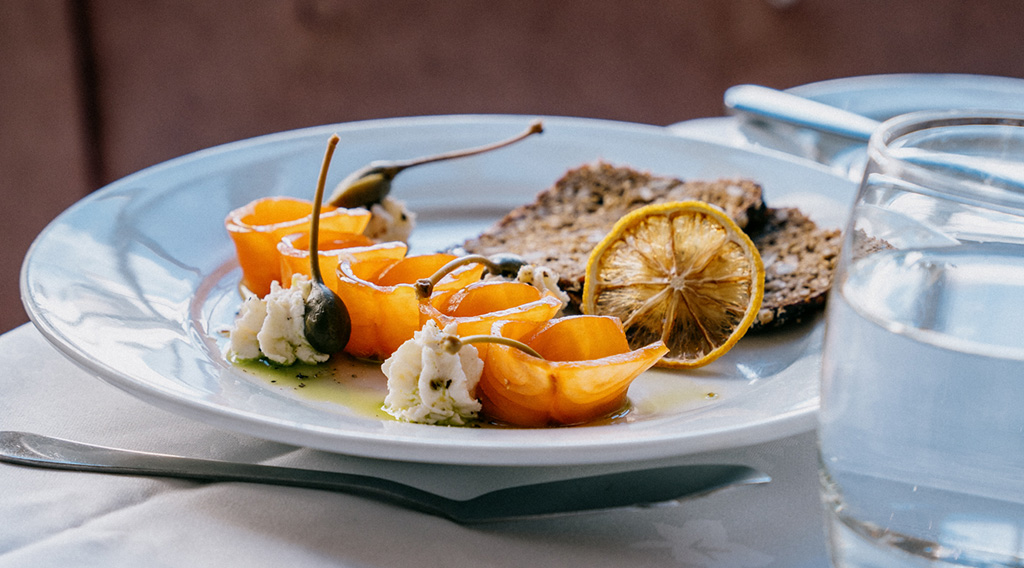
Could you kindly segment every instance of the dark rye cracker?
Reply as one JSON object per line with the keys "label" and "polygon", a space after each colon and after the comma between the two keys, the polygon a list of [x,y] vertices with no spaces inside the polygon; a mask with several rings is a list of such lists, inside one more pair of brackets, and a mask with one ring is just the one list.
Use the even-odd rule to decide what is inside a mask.
{"label": "dark rye cracker", "polygon": [[569,171],[551,187],[539,193],[533,203],[516,208],[478,237],[466,241],[462,246],[465,252],[489,255],[501,252],[515,253],[524,257],[528,263],[547,266],[560,275],[559,285],[570,297],[573,306],[578,306],[581,299],[586,262],[591,252],[623,215],[639,207],[654,203],[688,200],[703,200],[719,205],[741,228],[761,224],[765,211],[760,186],[748,181],[685,182],[672,178],[655,176],[628,168],[613,166],[603,162],[596,162]]}
{"label": "dark rye cracker", "polygon": [[822,229],[796,208],[769,209],[766,221],[759,231],[750,235],[762,258],[765,269],[765,289],[761,307],[751,329],[755,330],[776,327],[789,322],[799,321],[816,312],[824,305],[838,259],[841,241],[839,229]]}
{"label": "dark rye cracker", "polygon": [[820,307],[830,284],[838,243],[838,232],[819,230],[810,219],[793,209],[768,210],[763,200],[761,186],[749,180],[684,181],[596,162],[569,171],[551,187],[539,193],[534,202],[517,208],[479,236],[468,240],[461,247],[465,252],[488,255],[503,252],[519,254],[531,263],[550,267],[560,275],[560,286],[570,297],[572,307],[578,307],[581,300],[585,268],[591,252],[623,215],[639,207],[654,203],[690,200],[706,201],[721,208],[754,239],[762,256],[781,259],[781,263],[773,269],[766,260],[766,289],[762,308],[752,329],[773,327],[797,320]]}

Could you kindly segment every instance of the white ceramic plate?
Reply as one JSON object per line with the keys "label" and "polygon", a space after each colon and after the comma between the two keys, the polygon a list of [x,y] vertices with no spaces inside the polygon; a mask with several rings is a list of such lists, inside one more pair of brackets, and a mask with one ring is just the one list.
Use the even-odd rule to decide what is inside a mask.
{"label": "white ceramic plate", "polygon": [[[209,149],[149,168],[97,191],[58,217],[36,240],[22,268],[22,295],[33,322],[59,350],[90,372],[152,404],[227,429],[286,443],[361,456],[440,463],[545,465],[614,462],[685,454],[762,442],[812,429],[817,404],[821,325],[818,321],[781,332],[744,339],[733,351],[706,368],[691,373],[650,371],[639,378],[629,393],[635,410],[613,424],[551,429],[452,428],[402,423],[376,417],[346,401],[343,383],[324,400],[306,390],[273,382],[231,366],[220,354],[224,342],[218,331],[229,324],[240,301],[235,288],[239,274],[222,220],[229,211],[261,196],[288,195],[311,198],[327,138],[335,131],[342,137],[328,183],[372,160],[413,157],[500,140],[524,129],[531,116],[452,116],[384,120],[326,126],[266,136]],[[412,252],[430,252],[463,241],[554,182],[566,170],[597,159],[681,178],[748,177],[763,183],[770,206],[798,205],[826,226],[841,226],[856,188],[816,165],[675,137],[664,128],[594,120],[545,117],[545,134],[490,154],[408,170],[397,178],[393,192],[420,214]],[[384,386],[378,366],[343,360],[335,368],[338,378]]]}
{"label": "white ceramic plate", "polygon": [[[884,120],[903,113],[922,110],[970,109],[1013,112],[1024,112],[1024,79],[970,74],[884,74],[833,79],[797,86],[786,90],[801,96],[879,120]],[[777,150],[828,165],[841,174],[855,180],[861,177],[866,159],[865,144],[783,123],[747,117],[695,119],[669,126],[677,134],[740,147],[756,147]]]}

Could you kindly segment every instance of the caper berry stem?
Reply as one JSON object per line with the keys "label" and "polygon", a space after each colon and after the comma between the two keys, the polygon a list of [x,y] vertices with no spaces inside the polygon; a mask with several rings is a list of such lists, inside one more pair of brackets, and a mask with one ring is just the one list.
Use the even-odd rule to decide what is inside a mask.
{"label": "caper berry stem", "polygon": [[526,265],[525,260],[515,255],[509,254],[499,254],[488,257],[477,254],[470,254],[453,259],[440,268],[428,278],[419,279],[415,285],[418,297],[422,299],[429,297],[433,292],[434,288],[440,280],[460,266],[476,263],[477,264],[484,264],[487,273],[509,278],[516,277],[520,268]]}
{"label": "caper berry stem", "polygon": [[321,206],[329,165],[336,147],[340,139],[336,133],[329,138],[318,180],[313,205],[308,248],[311,266],[310,267],[312,280],[323,285],[323,280],[319,260],[318,247]]}
{"label": "caper berry stem", "polygon": [[434,286],[442,279],[457,268],[472,263],[483,264],[489,268],[497,266],[492,261],[483,255],[472,254],[453,259],[444,265],[428,278],[419,279],[414,286],[420,299],[427,298],[432,294]]}
{"label": "caper berry stem", "polygon": [[463,345],[479,343],[486,343],[499,344],[515,348],[537,358],[544,359],[538,352],[524,343],[514,339],[491,335],[474,335],[463,337],[448,335],[444,341],[444,347],[447,352],[451,354],[456,354]]}
{"label": "caper berry stem", "polygon": [[473,148],[465,149],[402,161],[382,162],[377,164],[386,168],[389,173],[393,172],[392,177],[406,168],[435,162],[476,155],[484,153],[511,145],[531,135],[544,132],[541,120],[535,120],[522,133],[505,140]]}

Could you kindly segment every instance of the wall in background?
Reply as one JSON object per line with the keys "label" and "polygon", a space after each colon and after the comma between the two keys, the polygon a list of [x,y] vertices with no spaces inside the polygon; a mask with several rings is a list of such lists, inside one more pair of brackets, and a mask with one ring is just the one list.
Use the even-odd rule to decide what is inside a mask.
{"label": "wall in background", "polygon": [[1018,0],[928,0],[837,2],[830,0],[649,0],[641,3],[610,0],[522,0],[511,2],[388,0],[222,0],[206,2],[141,2],[126,0],[13,0],[0,3],[0,184],[5,223],[0,224],[0,333],[26,321],[17,292],[18,267],[33,237],[60,211],[103,184],[148,166],[191,151],[255,135],[325,123],[424,114],[501,113],[584,116],[659,124],[722,114],[721,93],[736,83],[758,83],[781,88],[836,77],[895,72],[954,72],[1024,77],[1024,14]]}

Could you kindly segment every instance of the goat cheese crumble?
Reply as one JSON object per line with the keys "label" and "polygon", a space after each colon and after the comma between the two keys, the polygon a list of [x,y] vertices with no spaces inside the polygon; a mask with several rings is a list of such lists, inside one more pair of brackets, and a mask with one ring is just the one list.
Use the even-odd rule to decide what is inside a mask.
{"label": "goat cheese crumble", "polygon": [[283,288],[276,280],[271,283],[271,292],[263,298],[251,294],[243,303],[233,326],[229,333],[228,355],[241,360],[257,359],[263,356],[269,360],[282,365],[291,365],[297,361],[314,364],[326,361],[330,356],[314,349],[306,339],[304,327],[305,302],[312,288],[311,279],[301,274],[293,274],[291,288]]}
{"label": "goat cheese crumble", "polygon": [[371,217],[369,222],[362,234],[378,242],[389,242],[396,241],[407,242],[415,226],[415,213],[408,209],[403,201],[386,196],[380,203],[374,204],[370,207]]}
{"label": "goat cheese crumble", "polygon": [[543,293],[549,291],[553,293],[562,303],[562,310],[568,305],[570,299],[567,293],[561,290],[558,284],[559,276],[555,271],[545,266],[537,266],[528,264],[521,267],[517,274],[517,281],[532,285]]}
{"label": "goat cheese crumble", "polygon": [[429,321],[412,338],[401,345],[381,366],[387,378],[388,393],[383,407],[386,412],[403,421],[429,424],[462,425],[476,417],[483,405],[473,395],[483,370],[483,363],[476,348],[471,345],[463,345],[456,354],[449,353],[444,346],[446,338],[455,334],[457,324],[451,324],[442,331],[434,321]]}

